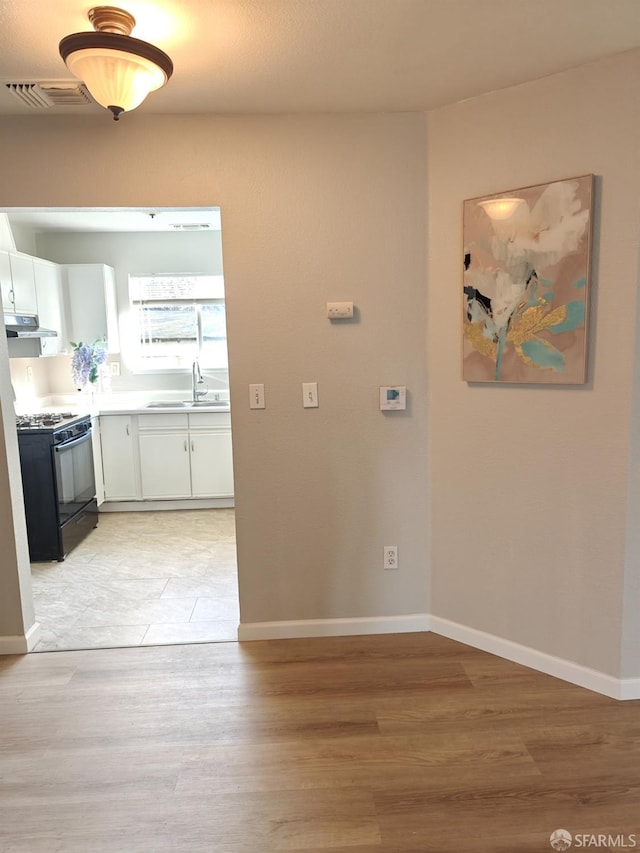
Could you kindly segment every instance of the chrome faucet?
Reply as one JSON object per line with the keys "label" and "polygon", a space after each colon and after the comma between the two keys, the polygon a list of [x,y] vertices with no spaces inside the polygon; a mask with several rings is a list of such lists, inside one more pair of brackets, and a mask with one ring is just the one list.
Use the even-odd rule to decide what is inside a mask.
{"label": "chrome faucet", "polygon": [[205,390],[198,390],[196,386],[204,384],[198,360],[196,358],[192,365],[192,402],[197,402],[199,398],[205,396],[208,390],[206,387]]}

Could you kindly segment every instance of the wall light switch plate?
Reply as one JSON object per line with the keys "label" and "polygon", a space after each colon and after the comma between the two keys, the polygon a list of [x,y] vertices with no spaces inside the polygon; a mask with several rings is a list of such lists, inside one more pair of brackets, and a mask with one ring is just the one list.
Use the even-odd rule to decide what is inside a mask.
{"label": "wall light switch plate", "polygon": [[264,384],[260,383],[261,384],[249,384],[249,405],[250,409],[266,409]]}
{"label": "wall light switch plate", "polygon": [[302,383],[303,401],[303,408],[311,408],[318,407],[318,390],[316,382],[309,382],[307,383]]}
{"label": "wall light switch plate", "polygon": [[380,411],[406,410],[406,386],[380,386]]}

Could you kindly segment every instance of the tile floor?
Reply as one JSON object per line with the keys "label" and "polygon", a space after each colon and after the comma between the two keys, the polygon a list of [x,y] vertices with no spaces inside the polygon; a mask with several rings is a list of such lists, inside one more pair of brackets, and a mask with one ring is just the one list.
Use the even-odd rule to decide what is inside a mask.
{"label": "tile floor", "polygon": [[102,513],[97,528],[61,563],[34,563],[31,568],[36,617],[42,628],[42,637],[34,651],[44,651],[236,640],[239,617],[235,539],[234,509],[199,510],[115,513]]}

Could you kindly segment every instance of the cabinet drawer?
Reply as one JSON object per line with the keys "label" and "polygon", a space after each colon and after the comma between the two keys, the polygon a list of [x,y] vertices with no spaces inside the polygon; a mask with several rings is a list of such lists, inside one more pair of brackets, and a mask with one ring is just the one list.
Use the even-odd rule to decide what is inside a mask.
{"label": "cabinet drawer", "polygon": [[203,428],[211,429],[224,428],[230,428],[231,424],[231,419],[230,412],[200,412],[198,413],[189,413],[188,417],[189,421],[189,427],[198,429]]}
{"label": "cabinet drawer", "polygon": [[151,414],[142,414],[138,415],[138,424],[139,430],[149,430],[158,429],[177,428],[186,429],[188,425],[188,415],[185,413],[155,413]]}

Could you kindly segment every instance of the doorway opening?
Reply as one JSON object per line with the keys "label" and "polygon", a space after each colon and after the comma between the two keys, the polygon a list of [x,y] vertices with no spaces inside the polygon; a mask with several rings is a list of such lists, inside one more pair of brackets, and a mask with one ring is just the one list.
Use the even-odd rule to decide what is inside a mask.
{"label": "doorway opening", "polygon": [[[17,415],[37,409],[91,413],[99,523],[62,561],[31,563],[33,598],[41,637],[34,651],[236,640],[239,617],[233,488],[232,453],[220,209],[212,208],[108,208],[90,209],[6,208],[17,255],[33,257],[36,268],[47,266],[46,283],[36,280],[37,308],[57,302],[59,333],[57,350],[35,355],[20,342],[9,347],[9,363]],[[72,365],[74,349],[79,343],[102,344],[107,353],[97,382],[86,392],[77,392]],[[96,313],[113,312],[104,322],[105,334],[95,334]],[[130,285],[133,280],[150,282],[142,300]],[[90,274],[106,267],[112,293],[100,276],[97,284]],[[216,293],[202,290],[209,280]],[[197,281],[198,292],[189,289],[190,280]]]}

